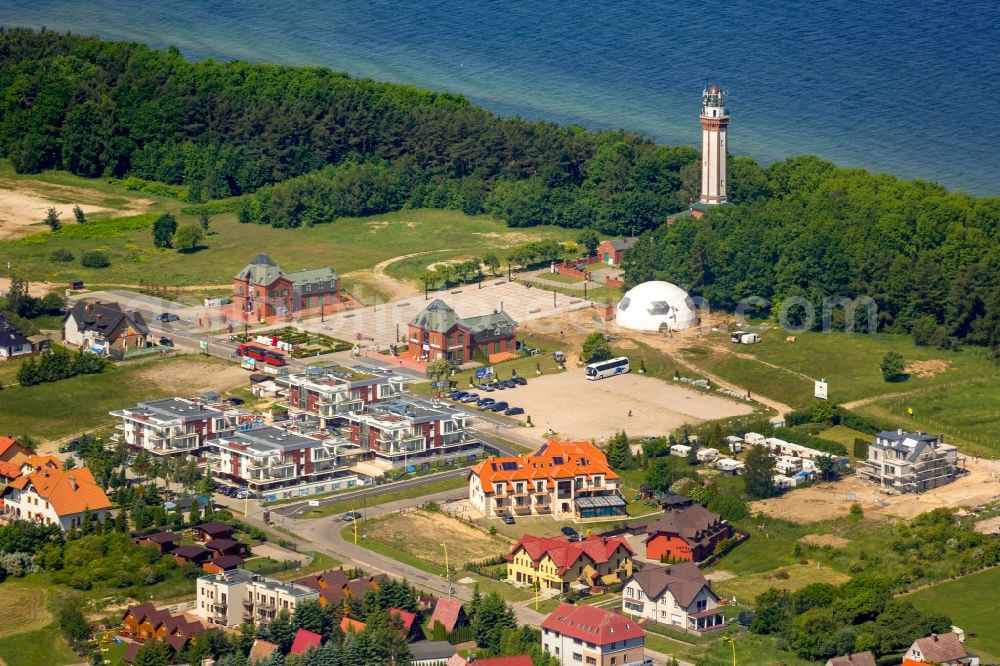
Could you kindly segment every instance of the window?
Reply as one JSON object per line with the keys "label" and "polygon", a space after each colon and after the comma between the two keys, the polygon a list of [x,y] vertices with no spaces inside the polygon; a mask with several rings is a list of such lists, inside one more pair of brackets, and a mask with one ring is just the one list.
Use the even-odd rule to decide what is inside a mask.
{"label": "window", "polygon": [[591,656],[587,656],[586,659],[586,663],[589,664],[595,664],[597,663],[595,658]]}
{"label": "window", "polygon": [[573,656],[573,661],[582,661],[582,655],[579,653],[573,653],[572,658]]}

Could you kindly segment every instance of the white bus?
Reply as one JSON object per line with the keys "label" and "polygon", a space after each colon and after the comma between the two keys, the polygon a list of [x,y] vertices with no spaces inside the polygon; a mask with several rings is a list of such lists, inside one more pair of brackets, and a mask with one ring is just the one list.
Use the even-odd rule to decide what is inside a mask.
{"label": "white bus", "polygon": [[596,380],[615,375],[627,373],[630,371],[629,364],[629,360],[626,356],[593,363],[586,366],[586,375],[588,380]]}

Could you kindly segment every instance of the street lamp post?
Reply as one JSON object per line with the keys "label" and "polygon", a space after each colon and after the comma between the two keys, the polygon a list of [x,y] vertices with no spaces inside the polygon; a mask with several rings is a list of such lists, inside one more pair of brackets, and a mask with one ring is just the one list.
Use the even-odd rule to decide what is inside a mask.
{"label": "street lamp post", "polygon": [[442,548],[444,549],[445,559],[446,575],[446,579],[448,587],[448,596],[450,600],[452,597],[452,588],[450,580],[450,573],[448,553],[447,547],[445,543],[441,543]]}
{"label": "street lamp post", "polygon": [[736,653],[735,645],[735,641],[732,637],[726,636],[722,638],[726,642],[730,643],[732,650],[733,662],[733,666],[737,666]]}

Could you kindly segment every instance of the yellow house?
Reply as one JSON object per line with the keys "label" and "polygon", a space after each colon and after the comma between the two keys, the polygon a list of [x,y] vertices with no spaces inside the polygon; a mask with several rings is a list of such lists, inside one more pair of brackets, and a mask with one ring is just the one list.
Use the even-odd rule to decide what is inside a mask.
{"label": "yellow house", "polygon": [[610,537],[594,536],[572,542],[566,537],[540,537],[525,535],[512,548],[506,557],[508,564],[508,582],[533,585],[537,582],[541,589],[557,589],[564,592],[576,581],[588,586],[605,585],[621,582],[632,575],[634,553],[622,536]]}

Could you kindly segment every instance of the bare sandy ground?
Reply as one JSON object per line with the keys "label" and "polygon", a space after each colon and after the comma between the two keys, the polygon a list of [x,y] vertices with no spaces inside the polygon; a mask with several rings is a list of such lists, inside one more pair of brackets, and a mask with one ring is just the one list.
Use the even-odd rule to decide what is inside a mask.
{"label": "bare sandy ground", "polygon": [[587,380],[582,369],[571,366],[565,373],[534,378],[528,377],[528,385],[490,395],[496,398],[524,408],[538,430],[551,429],[563,438],[604,440],[623,428],[630,436],[663,435],[686,423],[694,423],[751,413],[751,406],[642,375],[636,372],[595,381]]}
{"label": "bare sandy ground", "polygon": [[144,199],[130,199],[126,207],[118,209],[109,208],[98,204],[107,196],[97,190],[45,183],[38,181],[18,181],[0,180],[0,240],[20,237],[45,229],[43,221],[48,209],[53,207],[59,212],[62,223],[74,223],[73,207],[78,204],[85,214],[104,213],[114,216],[132,215],[142,212],[154,203]]}
{"label": "bare sandy ground", "polygon": [[[48,293],[55,290],[65,288],[65,285],[58,285],[47,282],[42,282],[32,281],[28,283],[28,291],[31,296],[42,297]],[[11,278],[0,277],[0,295],[5,295],[10,286]]]}
{"label": "bare sandy ground", "polygon": [[184,362],[155,364],[137,374],[136,381],[151,383],[159,387],[164,393],[185,396],[193,395],[206,390],[216,390],[223,391],[248,385],[248,372],[237,365],[185,360]]}
{"label": "bare sandy ground", "polygon": [[837,518],[847,514],[855,501],[860,504],[866,516],[891,516],[909,519],[938,507],[978,506],[989,503],[1000,497],[1000,461],[981,459],[977,461],[970,459],[968,463],[969,475],[961,477],[952,483],[920,494],[885,495],[872,484],[853,476],[843,478],[839,481],[791,491],[782,497],[754,502],[751,507],[755,511],[801,523],[808,523]]}
{"label": "bare sandy ground", "polygon": [[386,273],[387,267],[395,263],[413,257],[438,252],[443,250],[428,251],[397,256],[379,263],[369,269],[361,269],[344,274],[341,278],[350,281],[356,281],[368,285],[381,294],[389,301],[393,301],[407,298],[420,292],[415,285],[393,278]]}

